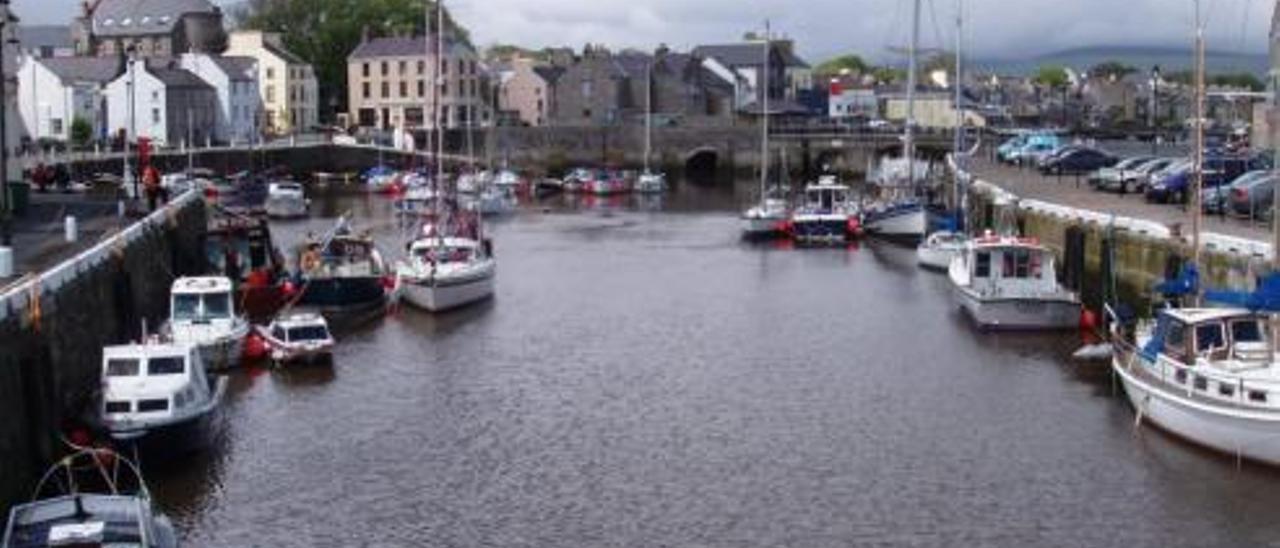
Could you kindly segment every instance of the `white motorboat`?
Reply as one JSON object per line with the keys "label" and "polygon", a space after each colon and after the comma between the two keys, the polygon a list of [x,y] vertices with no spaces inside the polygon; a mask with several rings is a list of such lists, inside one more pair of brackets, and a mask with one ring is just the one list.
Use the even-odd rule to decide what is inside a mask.
{"label": "white motorboat", "polygon": [[584,168],[576,168],[568,173],[563,180],[562,188],[566,192],[575,193],[584,191],[587,181],[594,179],[595,175],[592,170]]}
{"label": "white motorboat", "polygon": [[1057,280],[1053,252],[1032,239],[988,235],[968,242],[964,250],[950,265],[949,273],[956,302],[982,329],[1015,330],[1042,330],[1075,329],[1080,325],[1081,304],[1077,295],[1061,287]]}
{"label": "white motorboat", "polygon": [[277,318],[268,326],[255,328],[258,334],[266,344],[272,361],[278,364],[301,362],[307,363],[331,360],[336,342],[324,317],[313,313],[298,313]]}
{"label": "white motorboat", "polygon": [[493,181],[493,176],[488,170],[474,172],[466,172],[458,176],[456,183],[457,192],[464,194],[473,194],[478,193],[481,189],[490,185]]}
{"label": "white motorboat", "polygon": [[421,215],[429,211],[432,202],[439,194],[433,185],[428,184],[409,189],[404,195],[393,202],[393,207],[397,215],[406,216],[416,216]]}
{"label": "white motorboat", "polygon": [[1162,309],[1154,322],[1139,327],[1134,344],[1118,343],[1112,366],[1138,416],[1138,422],[1148,422],[1189,441],[1234,456],[1280,466],[1280,356],[1275,354],[1266,315],[1241,308]]}
{"label": "white motorboat", "polygon": [[138,467],[124,456],[109,450],[74,447],[74,453],[60,459],[41,478],[32,501],[12,507],[0,541],[0,548],[63,547],[121,547],[174,548],[178,545],[176,532],[171,521],[156,508]]}
{"label": "white motorboat", "polygon": [[967,238],[964,234],[950,231],[940,231],[930,235],[916,250],[917,262],[923,268],[944,272],[948,270],[953,260],[961,255],[965,249]]}
{"label": "white motorboat", "polygon": [[426,237],[418,239],[410,245],[409,256],[399,264],[397,269],[401,298],[417,308],[432,312],[440,312],[464,306],[489,298],[493,295],[496,275],[496,262],[487,248],[488,244],[482,244],[473,238],[452,236],[448,237]]}
{"label": "white motorboat", "polygon": [[507,169],[503,169],[494,177],[491,186],[495,187],[509,193],[513,194],[520,189],[524,182],[522,178],[514,171]]}
{"label": "white motorboat", "polygon": [[838,182],[835,176],[821,176],[818,182],[805,188],[805,201],[792,212],[789,225],[794,238],[798,243],[816,244],[845,242],[857,233],[859,228],[858,207],[850,198],[850,188]]}
{"label": "white motorboat", "polygon": [[264,207],[268,217],[284,219],[306,217],[309,212],[310,201],[305,197],[304,189],[301,184],[291,181],[276,181],[269,184],[267,197]]}
{"label": "white motorboat", "polygon": [[174,343],[193,345],[198,348],[206,366],[212,369],[228,369],[238,365],[242,357],[244,341],[250,330],[250,324],[246,318],[236,314],[233,299],[233,288],[230,279],[223,277],[194,277],[176,279],[171,288],[171,308],[166,333]]}
{"label": "white motorboat", "polygon": [[188,436],[200,427],[200,422],[211,414],[219,404],[226,390],[227,378],[210,376],[200,352],[190,344],[161,343],[154,338],[139,344],[103,348],[103,359],[100,422],[115,440],[136,443],[145,441],[157,447],[171,445],[174,440]]}
{"label": "white motorboat", "polygon": [[493,185],[484,187],[478,196],[474,197],[474,209],[483,215],[499,215],[511,212],[516,208],[516,198],[513,194],[503,190]]}
{"label": "white motorboat", "polygon": [[913,199],[888,200],[874,204],[866,209],[863,216],[863,223],[867,233],[886,238],[920,241],[926,233],[928,223],[926,209],[920,201]]}

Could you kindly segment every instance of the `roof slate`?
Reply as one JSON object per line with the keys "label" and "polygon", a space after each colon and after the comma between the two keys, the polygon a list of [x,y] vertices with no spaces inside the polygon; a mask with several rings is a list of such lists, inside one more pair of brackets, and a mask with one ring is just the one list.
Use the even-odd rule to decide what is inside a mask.
{"label": "roof slate", "polygon": [[104,36],[148,35],[171,32],[183,16],[189,14],[221,14],[220,9],[208,0],[100,0],[93,13],[95,33]]}

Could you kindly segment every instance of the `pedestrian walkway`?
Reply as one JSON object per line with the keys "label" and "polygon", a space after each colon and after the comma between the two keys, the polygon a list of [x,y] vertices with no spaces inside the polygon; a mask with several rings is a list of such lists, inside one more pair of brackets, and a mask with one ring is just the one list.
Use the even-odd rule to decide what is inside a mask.
{"label": "pedestrian walkway", "polygon": [[[117,202],[91,198],[83,194],[33,193],[27,212],[13,221],[13,240],[15,276],[11,278],[0,278],[0,288],[30,273],[39,272],[73,256],[127,225],[132,220],[118,217]],[[78,237],[75,243],[67,243],[65,239],[65,218],[69,215],[76,217]]]}

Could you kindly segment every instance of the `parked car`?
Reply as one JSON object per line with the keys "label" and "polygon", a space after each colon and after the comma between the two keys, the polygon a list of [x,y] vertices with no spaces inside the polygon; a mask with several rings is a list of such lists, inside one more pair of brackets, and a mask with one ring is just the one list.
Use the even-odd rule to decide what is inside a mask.
{"label": "parked car", "polygon": [[[1209,157],[1204,160],[1203,178],[1201,190],[1215,188],[1229,183],[1254,167],[1255,160],[1239,157]],[[1148,201],[1163,203],[1185,203],[1192,184],[1192,165],[1188,161],[1178,171],[1155,182],[1147,189],[1146,196]]]}
{"label": "parked car", "polygon": [[1015,163],[1028,164],[1035,157],[1058,149],[1061,145],[1059,137],[1051,134],[1031,134],[1022,137],[1020,141],[1016,138],[1009,143],[1010,147],[1006,150],[1001,151],[1000,159],[1008,163]]}
{"label": "parked car", "polygon": [[1106,181],[1116,181],[1116,186],[1118,186],[1120,181],[1130,172],[1154,159],[1147,156],[1138,156],[1124,159],[1120,161],[1112,167],[1104,167],[1090,174],[1088,178],[1088,182],[1092,187],[1099,188]]}
{"label": "parked car", "polygon": [[1039,169],[1042,174],[1072,174],[1087,173],[1101,168],[1115,165],[1118,159],[1100,150],[1088,148],[1080,148],[1057,155],[1046,160]]}
{"label": "parked car", "polygon": [[1226,208],[1230,213],[1247,218],[1258,218],[1272,209],[1276,186],[1280,184],[1280,180],[1271,170],[1256,170],[1244,175],[1230,185]]}
{"label": "parked car", "polygon": [[1099,182],[1097,189],[1105,191],[1115,191],[1126,195],[1129,191],[1144,192],[1152,175],[1182,161],[1177,158],[1156,158],[1140,164],[1134,168],[1116,172],[1114,177],[1107,177]]}
{"label": "parked car", "polygon": [[1049,161],[1060,157],[1074,151],[1083,148],[1079,145],[1064,145],[1049,151],[1035,154],[1029,163],[1037,168],[1039,168]]}

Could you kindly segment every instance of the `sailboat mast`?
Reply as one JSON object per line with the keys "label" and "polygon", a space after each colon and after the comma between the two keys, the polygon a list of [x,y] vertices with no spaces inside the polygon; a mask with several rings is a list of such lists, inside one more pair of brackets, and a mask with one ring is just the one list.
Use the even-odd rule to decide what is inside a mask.
{"label": "sailboat mast", "polygon": [[956,117],[953,133],[953,149],[952,158],[956,168],[956,174],[953,185],[953,206],[959,209],[963,198],[959,173],[960,172],[963,142],[964,138],[963,134],[965,119],[962,104],[963,95],[962,90],[963,13],[963,0],[956,0],[955,80],[954,84],[955,92],[954,105]]}
{"label": "sailboat mast", "polygon": [[645,175],[650,173],[650,169],[652,118],[653,74],[653,65],[656,59],[651,59],[646,74],[646,105],[645,128],[644,170]]}
{"label": "sailboat mast", "polygon": [[913,187],[915,182],[915,141],[914,137],[916,88],[918,84],[917,67],[917,58],[919,45],[921,0],[913,0],[913,18],[911,42],[909,48],[906,124],[904,138],[904,155],[906,156],[908,172],[908,181]]}
{"label": "sailboat mast", "polygon": [[1193,264],[1199,267],[1201,262],[1201,235],[1202,227],[1201,190],[1203,186],[1204,163],[1205,83],[1205,61],[1204,54],[1205,42],[1204,29],[1201,18],[1200,1],[1195,2],[1196,18],[1196,38],[1195,49],[1196,85],[1196,135],[1194,157],[1194,183],[1189,197],[1192,216],[1192,248]]}
{"label": "sailboat mast", "polygon": [[[437,0],[436,7],[437,17],[435,59],[433,70],[434,85],[432,94],[434,99],[433,112],[434,128],[436,135],[435,161],[436,165],[434,210],[433,221],[433,230],[437,238],[437,246],[443,246],[443,236],[440,223],[443,212],[441,206],[444,197],[443,136],[441,109],[441,92],[444,58],[443,37],[444,29],[443,0]],[[427,42],[431,43],[429,33]],[[431,23],[428,21],[428,31]]]}
{"label": "sailboat mast", "polygon": [[769,168],[769,84],[771,41],[771,22],[766,19],[763,53],[763,61],[761,75],[759,80],[762,98],[762,136],[761,159],[760,196],[762,204],[767,192],[767,183]]}

